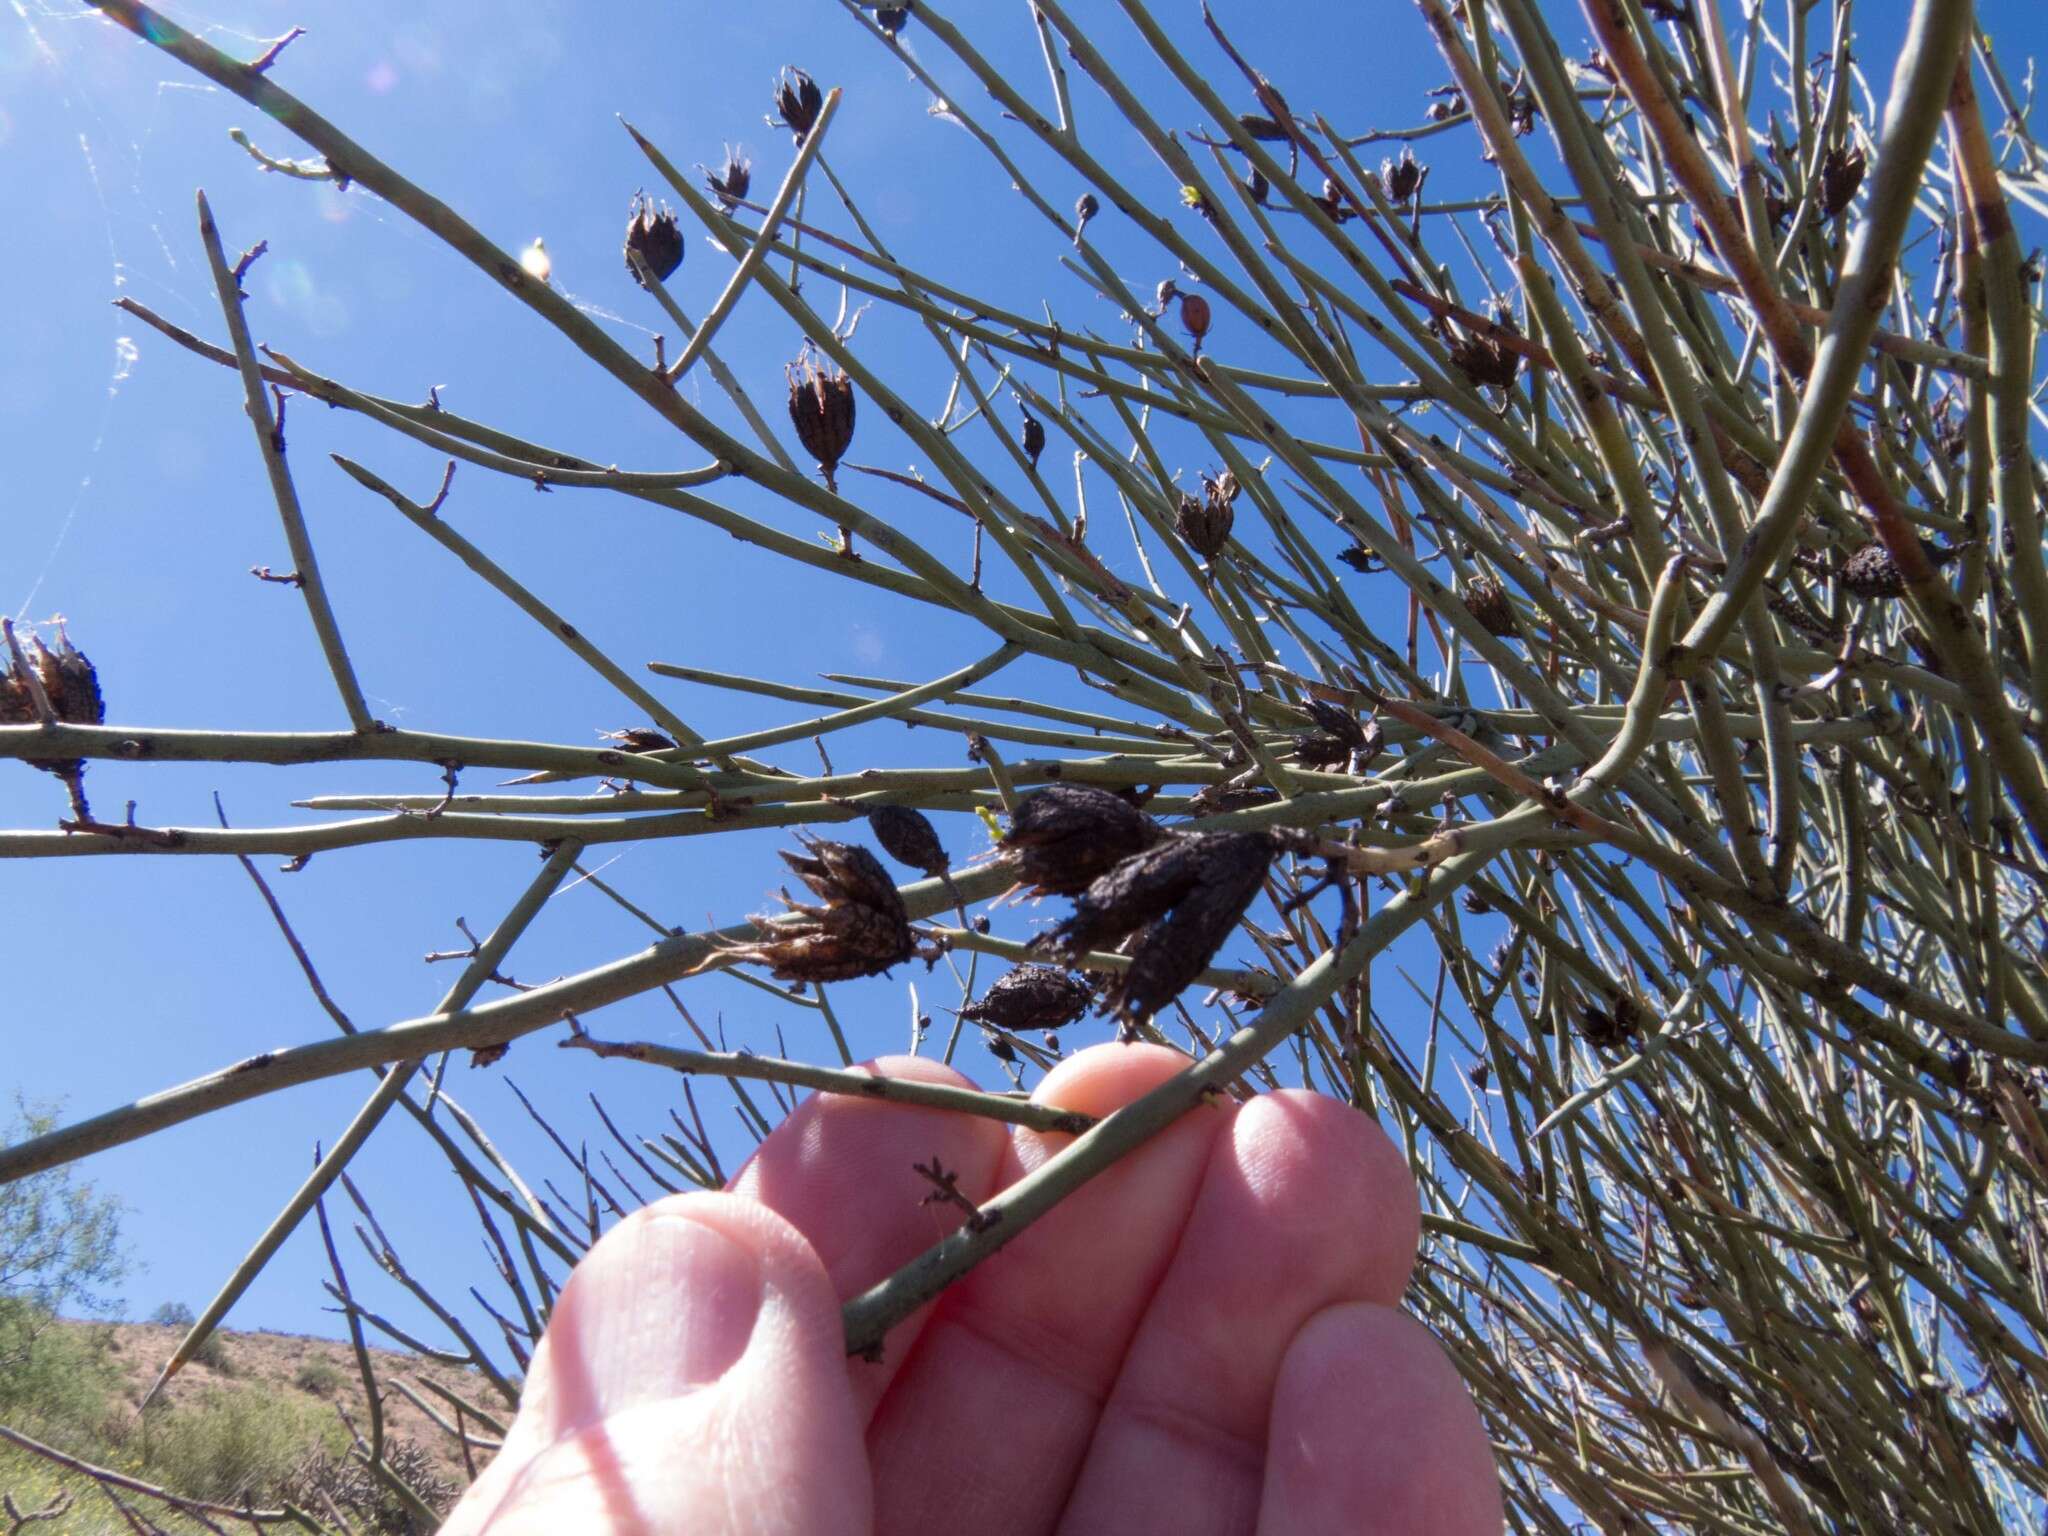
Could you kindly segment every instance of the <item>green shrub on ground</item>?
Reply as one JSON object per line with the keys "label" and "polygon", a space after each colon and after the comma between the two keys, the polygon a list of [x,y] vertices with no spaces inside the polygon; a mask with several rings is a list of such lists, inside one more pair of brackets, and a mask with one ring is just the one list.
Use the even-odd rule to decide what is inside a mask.
{"label": "green shrub on ground", "polygon": [[47,1312],[20,1298],[0,1300],[0,1401],[0,1421],[36,1437],[69,1445],[96,1443],[118,1376],[107,1356],[109,1336],[104,1330],[61,1326]]}
{"label": "green shrub on ground", "polygon": [[329,1361],[314,1359],[301,1364],[293,1378],[294,1387],[317,1396],[327,1397],[337,1390],[344,1379],[343,1373]]}
{"label": "green shrub on ground", "polygon": [[133,1443],[141,1452],[141,1476],[189,1497],[232,1503],[270,1498],[314,1446],[339,1456],[346,1434],[325,1407],[251,1386],[213,1389],[168,1409],[152,1409]]}

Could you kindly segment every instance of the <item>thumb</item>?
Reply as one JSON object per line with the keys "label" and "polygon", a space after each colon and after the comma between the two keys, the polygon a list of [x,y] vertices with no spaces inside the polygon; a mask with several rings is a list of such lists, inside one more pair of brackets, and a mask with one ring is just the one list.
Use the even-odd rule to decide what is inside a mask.
{"label": "thumb", "polygon": [[846,1371],[837,1301],[816,1254],[794,1228],[763,1205],[728,1194],[698,1194],[661,1201],[620,1222],[579,1264],[559,1297],[505,1448],[443,1530],[504,1536],[573,1530],[627,1536],[670,1531],[715,1536],[753,1532],[866,1533],[870,1523],[870,1476]]}

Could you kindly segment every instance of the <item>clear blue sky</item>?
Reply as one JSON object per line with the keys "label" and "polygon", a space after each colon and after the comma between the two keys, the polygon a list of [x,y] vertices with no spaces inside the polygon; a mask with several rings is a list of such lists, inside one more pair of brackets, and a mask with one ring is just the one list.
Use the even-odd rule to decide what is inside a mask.
{"label": "clear blue sky", "polygon": [[[239,125],[276,156],[305,153],[279,129],[70,0],[13,0],[0,11],[0,188],[14,217],[0,259],[9,312],[0,352],[0,610],[40,621],[61,613],[99,666],[113,722],[214,728],[333,729],[345,723],[297,596],[246,574],[291,565],[231,375],[187,355],[109,305],[127,294],[211,338],[222,328],[192,218],[192,189],[205,187],[231,249],[270,242],[247,282],[254,334],[324,374],[405,399],[439,385],[450,408],[599,460],[656,470],[703,460],[512,301],[375,198],[263,174],[226,136]],[[1044,294],[1080,323],[1115,322],[1057,266],[1061,242],[1021,214],[1002,177],[833,3],[730,5],[208,0],[168,14],[245,58],[294,24],[308,27],[273,76],[510,249],[545,236],[557,286],[643,352],[665,321],[623,272],[618,247],[630,195],[658,180],[617,124],[623,114],[686,166],[742,145],[771,190],[792,154],[786,132],[762,124],[776,68],[798,63],[847,94],[826,153],[899,256],[1029,310]],[[108,858],[10,866],[0,1084],[89,1114],[261,1049],[330,1032],[244,876],[232,861]],[[610,498],[533,492],[465,469],[446,515],[631,667],[654,658],[798,681],[828,667],[926,679],[987,648],[967,627],[779,562],[672,514]],[[424,499],[440,469],[423,451],[300,400],[287,423],[294,464],[326,576],[374,711],[410,728],[579,743],[636,720],[571,658],[325,461],[342,450]],[[127,1289],[132,1309],[204,1301],[370,1088],[368,1077],[299,1088],[96,1158],[83,1171],[130,1206],[127,1228],[148,1267]],[[274,884],[339,1003],[364,1027],[427,1013],[456,972],[420,956],[462,945],[455,918],[487,931],[535,867],[529,846],[422,842],[325,855]],[[1318,106],[1349,130],[1416,123],[1443,70],[1408,4],[1278,6],[1235,0],[1217,9],[1296,104]],[[496,1068],[451,1077],[530,1177],[563,1173],[499,1079],[511,1075],[576,1139],[603,1135],[583,1096],[597,1090],[622,1126],[653,1129],[675,1097],[672,1078],[562,1053],[536,1037]],[[434,769],[99,765],[88,783],[103,814],[135,796],[153,824],[207,824],[216,788],[238,825],[292,824],[292,798],[334,791],[426,792]],[[465,1201],[418,1130],[394,1118],[355,1167],[405,1258],[447,1296],[488,1274]],[[751,834],[596,853],[605,878],[670,924],[726,923],[768,904],[781,836]],[[542,981],[641,948],[647,932],[586,886],[553,902],[510,967],[520,981]],[[232,1323],[326,1332],[317,1244],[301,1234],[247,1296]],[[718,344],[779,425],[781,371],[798,337],[767,304],[745,307]],[[775,1052],[777,1025],[815,1030],[808,1015],[775,1018],[758,992],[713,978],[687,994],[700,1019],[722,1015],[734,1043]],[[838,989],[858,1051],[900,1048],[911,1012],[899,978]],[[657,690],[707,736],[780,722],[801,710],[669,683]],[[1169,202],[1172,190],[1141,144],[1077,83],[1082,124],[1117,171]],[[921,334],[873,314],[860,343],[885,374],[935,382],[915,398],[935,412],[943,399]],[[972,31],[1035,94],[1044,74],[1023,6],[1002,6]],[[64,807],[55,779],[0,763],[0,824],[47,827]],[[834,739],[834,761],[954,761],[952,745],[890,727]],[[2038,0],[1990,0],[1981,9],[2012,69],[2048,44]],[[1907,6],[1878,0],[1859,7],[1867,74],[1881,90]],[[701,315],[730,269],[696,238],[672,291]],[[660,998],[607,1011],[601,1033],[677,1037]],[[907,468],[909,446],[868,418],[853,457]],[[944,540],[960,534],[923,504],[876,498],[877,509]],[[1157,73],[1104,5],[1105,30],[1141,90]],[[983,846],[971,823],[944,828],[956,859]],[[803,743],[766,755],[800,770],[815,762]],[[1018,667],[1009,686],[1057,686],[1049,672]],[[824,1041],[791,1037],[790,1053],[824,1060]],[[1575,9],[1558,7],[1567,40],[1581,37]]]}

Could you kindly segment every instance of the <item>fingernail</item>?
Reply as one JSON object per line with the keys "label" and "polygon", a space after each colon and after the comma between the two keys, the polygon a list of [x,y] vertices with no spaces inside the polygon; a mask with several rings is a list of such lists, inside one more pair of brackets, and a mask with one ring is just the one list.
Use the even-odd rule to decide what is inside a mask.
{"label": "fingernail", "polygon": [[717,1382],[745,1353],[762,1305],[763,1279],[758,1255],[711,1226],[676,1213],[629,1222],[603,1239],[562,1299],[573,1310],[563,1348],[551,1350],[559,1433],[572,1432],[637,1405],[673,1398]]}

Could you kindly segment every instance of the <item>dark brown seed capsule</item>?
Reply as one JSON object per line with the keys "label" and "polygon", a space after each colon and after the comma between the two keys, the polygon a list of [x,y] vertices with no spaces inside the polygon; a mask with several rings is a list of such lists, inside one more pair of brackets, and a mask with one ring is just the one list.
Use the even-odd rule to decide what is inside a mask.
{"label": "dark brown seed capsule", "polygon": [[35,714],[32,696],[27,685],[13,666],[10,658],[0,674],[0,725],[14,725],[35,723]]}
{"label": "dark brown seed capsule", "polygon": [[706,189],[718,200],[725,211],[729,213],[748,197],[751,185],[751,162],[728,147],[723,163],[717,172],[706,172]]}
{"label": "dark brown seed capsule", "polygon": [[982,997],[960,1011],[963,1018],[1014,1032],[1029,1030],[1054,1030],[1075,1022],[1087,1011],[1092,995],[1089,983],[1054,966],[1035,964],[1017,966],[998,979]]}
{"label": "dark brown seed capsule", "polygon": [[916,809],[893,805],[881,805],[869,810],[867,818],[870,829],[885,852],[899,863],[933,877],[945,872],[951,864],[930,821]]}
{"label": "dark brown seed capsule", "polygon": [[[66,724],[103,725],[106,711],[94,667],[60,628],[55,648],[45,645],[39,636],[31,638],[23,653],[41,684],[57,720]],[[0,724],[30,724],[37,720],[33,694],[27,678],[19,673],[9,658],[0,674]],[[29,765],[74,781],[84,772],[84,759],[31,759]]]}
{"label": "dark brown seed capsule", "polygon": [[1262,207],[1266,205],[1270,190],[1268,180],[1257,167],[1250,167],[1247,172],[1245,183],[1245,189],[1252,201]]}
{"label": "dark brown seed capsule", "polygon": [[1631,996],[1618,995],[1609,1008],[1588,1003],[1581,1008],[1578,1031],[1588,1044],[1600,1050],[1618,1049],[1641,1033],[1645,1021],[1642,1008]]}
{"label": "dark brown seed capsule", "polygon": [[796,145],[801,146],[815,125],[823,105],[823,94],[814,80],[804,71],[786,66],[778,75],[774,103],[778,119],[792,131]]}
{"label": "dark brown seed capsule", "polygon": [[1233,812],[1275,802],[1278,798],[1276,790],[1262,785],[1232,782],[1207,786],[1190,799],[1188,808],[1190,815],[1205,816]]}
{"label": "dark brown seed capsule", "polygon": [[1273,118],[1258,114],[1242,114],[1238,120],[1240,127],[1252,139],[1264,142],[1286,142],[1290,137],[1286,129]]}
{"label": "dark brown seed capsule", "polygon": [[1424,174],[1424,167],[1414,159],[1412,152],[1404,149],[1399,160],[1383,159],[1381,166],[1382,183],[1390,200],[1397,205],[1406,204],[1419,190]]}
{"label": "dark brown seed capsule", "polygon": [[1091,786],[1055,783],[1020,797],[1009,829],[998,847],[1013,856],[1018,880],[1041,894],[1076,895],[1122,860],[1154,845],[1166,834],[1157,823],[1116,794]]}
{"label": "dark brown seed capsule", "polygon": [[1129,1027],[1150,1018],[1193,982],[1234,930],[1260,889],[1281,841],[1267,833],[1202,833],[1187,835],[1131,859],[1093,884],[1076,903],[1075,914],[1050,936],[1052,944],[1073,951],[1095,948],[1141,929],[1129,969],[1111,979],[1104,1004]]}
{"label": "dark brown seed capsule", "polygon": [[1848,209],[1864,179],[1867,165],[1866,155],[1860,148],[1847,151],[1837,148],[1829,151],[1823,159],[1821,173],[1821,205],[1827,217],[1836,218]]}
{"label": "dark brown seed capsule", "polygon": [[1348,763],[1352,749],[1348,743],[1332,735],[1319,731],[1298,733],[1294,738],[1294,755],[1297,762],[1307,767],[1340,768]]}
{"label": "dark brown seed capsule", "polygon": [[1207,300],[1196,294],[1181,294],[1180,299],[1180,318],[1182,326],[1188,333],[1195,345],[1195,350],[1199,352],[1201,343],[1211,324],[1211,308]]}
{"label": "dark brown seed capsule", "polygon": [[1501,583],[1489,576],[1480,575],[1469,579],[1459,595],[1467,610],[1490,635],[1505,638],[1518,636],[1519,630],[1513,605]]}
{"label": "dark brown seed capsule", "polygon": [[1466,334],[1450,349],[1450,361],[1476,386],[1491,386],[1505,390],[1512,385],[1518,373],[1520,358],[1518,353],[1503,343],[1498,332],[1509,328],[1497,321],[1494,331]]}
{"label": "dark brown seed capsule", "polygon": [[1261,837],[1251,834],[1181,834],[1123,860],[1097,878],[1078,896],[1073,913],[1037,942],[1049,952],[1070,957],[1113,945],[1153,923],[1190,894],[1202,876],[1208,841],[1220,837]]}
{"label": "dark brown seed capsule", "polygon": [[789,385],[789,412],[800,444],[813,456],[828,488],[836,491],[835,470],[850,444],[854,429],[855,395],[850,379],[835,367],[828,372],[807,345],[794,364],[785,370]]}
{"label": "dark brown seed capsule", "polygon": [[1201,498],[1183,492],[1178,501],[1175,520],[1176,531],[1189,546],[1205,559],[1213,558],[1227,543],[1234,521],[1234,512],[1229,502],[1212,495]]}
{"label": "dark brown seed capsule", "polygon": [[649,728],[629,728],[605,733],[607,739],[616,742],[621,750],[635,755],[677,749],[678,744],[660,731]]}
{"label": "dark brown seed capsule", "polygon": [[1350,746],[1361,747],[1366,744],[1366,735],[1363,727],[1351,711],[1333,702],[1320,699],[1310,699],[1304,709],[1322,730]]}
{"label": "dark brown seed capsule", "polygon": [[909,20],[913,7],[907,3],[902,5],[877,7],[874,18],[877,26],[888,38],[894,40]]}
{"label": "dark brown seed capsule", "polygon": [[1083,193],[1077,200],[1075,207],[1074,242],[1078,247],[1086,224],[1100,212],[1099,200],[1091,193]]}
{"label": "dark brown seed capsule", "polygon": [[1046,445],[1046,430],[1040,421],[1025,411],[1023,416],[1022,435],[1022,449],[1034,470]]}
{"label": "dark brown seed capsule", "polygon": [[766,937],[736,950],[739,958],[770,966],[777,979],[820,983],[878,974],[911,957],[916,943],[902,899],[880,862],[866,848],[799,835],[804,852],[780,854],[792,870],[822,902],[816,905],[783,899],[790,912],[778,919],[754,918]]}
{"label": "dark brown seed capsule", "polygon": [[656,280],[666,282],[682,264],[686,251],[676,215],[665,207],[658,208],[651,200],[639,195],[634,201],[624,244],[626,268],[643,287],[647,285],[633,259],[637,256]]}

